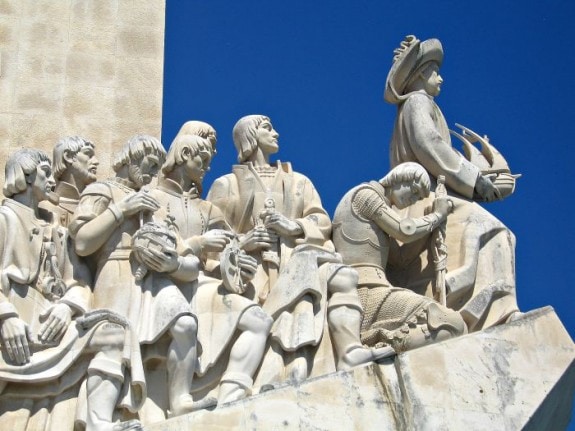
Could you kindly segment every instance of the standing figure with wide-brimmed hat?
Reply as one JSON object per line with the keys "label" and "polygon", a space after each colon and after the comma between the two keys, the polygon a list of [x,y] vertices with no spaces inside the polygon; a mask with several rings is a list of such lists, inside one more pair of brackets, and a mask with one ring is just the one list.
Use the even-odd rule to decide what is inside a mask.
{"label": "standing figure with wide-brimmed hat", "polygon": [[[443,81],[439,73],[444,53],[440,41],[436,39],[421,41],[414,36],[407,36],[395,53],[392,66],[387,78],[384,97],[387,102],[397,105],[398,110],[390,146],[390,162],[392,168],[404,162],[416,162],[424,166],[431,176],[434,191],[438,175],[444,175],[448,192],[454,203],[454,213],[447,219],[447,305],[461,312],[470,330],[477,330],[507,321],[518,311],[515,293],[515,237],[501,222],[473,201],[488,202],[504,198],[514,191],[514,179],[501,155],[490,144],[466,129],[458,136],[465,142],[467,155],[463,155],[452,146],[449,127],[434,98],[439,95]],[[434,276],[434,265],[430,253],[429,235],[416,244],[403,245],[401,255],[392,253],[389,277],[394,284],[410,288],[419,293],[430,294]],[[404,210],[412,217],[421,217],[436,196],[432,192],[428,198]],[[471,144],[480,139],[484,148],[480,151]],[[472,133],[475,139],[468,138]]]}

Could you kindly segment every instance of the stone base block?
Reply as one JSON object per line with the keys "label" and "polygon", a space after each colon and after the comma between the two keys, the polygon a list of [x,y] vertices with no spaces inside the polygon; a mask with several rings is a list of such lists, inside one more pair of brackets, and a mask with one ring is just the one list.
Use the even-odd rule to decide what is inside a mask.
{"label": "stone base block", "polygon": [[295,385],[287,385],[211,411],[202,411],[146,426],[146,431],[222,430],[415,430],[558,430],[566,428],[570,419],[575,383],[575,346],[551,306],[527,313],[515,322],[401,354],[394,359],[324,376]]}

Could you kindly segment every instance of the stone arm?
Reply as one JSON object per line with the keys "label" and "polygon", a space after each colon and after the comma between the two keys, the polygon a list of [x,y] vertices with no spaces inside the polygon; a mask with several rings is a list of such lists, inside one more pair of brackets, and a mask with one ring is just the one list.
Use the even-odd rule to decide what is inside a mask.
{"label": "stone arm", "polygon": [[391,237],[396,239],[404,243],[409,243],[418,240],[433,231],[440,223],[446,219],[446,216],[438,212],[434,212],[428,215],[418,218],[403,218],[376,192],[369,188],[361,188],[355,195],[352,202],[355,213],[373,222]]}
{"label": "stone arm", "polygon": [[475,186],[481,174],[480,170],[452,147],[449,136],[449,132],[442,114],[432,98],[423,94],[414,94],[403,104],[402,113],[406,136],[411,150],[415,155],[418,162],[423,165],[430,174],[436,178],[440,175],[445,175],[447,186],[456,192],[470,199],[473,198]]}
{"label": "stone arm", "polygon": [[227,225],[229,226],[239,234],[242,233],[240,223],[242,218],[246,218],[239,214],[240,209],[239,200],[239,190],[235,178],[231,173],[215,180],[207,195],[206,200],[210,202],[219,209]]}
{"label": "stone arm", "polygon": [[185,239],[185,244],[192,254],[199,257],[204,270],[210,273],[216,271],[219,266],[220,260],[220,254],[235,235],[227,222],[220,208],[204,200],[203,207],[206,211],[206,225],[204,228],[204,233],[200,235],[195,235]]}
{"label": "stone arm", "polygon": [[93,254],[103,246],[113,233],[123,221],[123,217],[121,213],[111,201],[111,196],[94,194],[82,195],[72,221],[69,226],[69,231],[71,236],[74,240],[75,250],[79,256],[87,256]]}
{"label": "stone arm", "polygon": [[331,219],[323,207],[321,201],[320,197],[310,180],[301,175],[297,185],[298,191],[301,191],[303,203],[302,216],[295,219],[295,222],[301,226],[303,233],[303,238],[296,240],[296,243],[301,243],[322,245],[331,237]]}
{"label": "stone arm", "polygon": [[66,292],[59,302],[67,304],[71,309],[74,315],[80,315],[85,313],[91,309],[91,305],[92,293],[91,294],[92,278],[91,271],[85,262],[75,253],[73,242],[66,232],[63,241],[64,247],[62,261],[62,276],[66,285]]}

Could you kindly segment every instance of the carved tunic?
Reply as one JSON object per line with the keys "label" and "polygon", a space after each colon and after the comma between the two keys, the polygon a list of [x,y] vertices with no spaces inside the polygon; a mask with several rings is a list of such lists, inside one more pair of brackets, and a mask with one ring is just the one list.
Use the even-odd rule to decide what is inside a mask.
{"label": "carved tunic", "polygon": [[80,194],[75,186],[63,181],[57,183],[54,193],[58,196],[59,200],[58,205],[53,204],[47,200],[41,202],[39,206],[53,213],[61,226],[67,227],[71,221],[80,199]]}
{"label": "carved tunic", "polygon": [[[143,282],[137,282],[134,277],[134,270],[137,264],[131,256],[132,235],[140,228],[139,214],[125,218],[99,250],[94,255],[97,265],[97,274],[94,287],[94,307],[110,309],[129,319],[133,329],[137,331],[140,343],[153,343],[182,315],[193,315],[190,303],[192,295],[192,287],[188,285],[178,288],[169,277],[156,274],[152,277],[146,277]],[[70,229],[75,233],[86,223],[102,214],[110,205],[119,201],[135,191],[114,179],[101,183],[93,183],[85,189]]]}
{"label": "carved tunic", "polygon": [[[259,263],[258,270],[253,281],[256,290],[251,296],[263,302],[263,309],[274,318],[271,336],[285,351],[294,352],[305,346],[317,348],[315,356],[316,366],[313,371],[321,374],[321,366],[325,372],[334,371],[334,359],[326,323],[327,302],[328,298],[327,280],[341,265],[340,257],[333,253],[333,245],[329,239],[331,231],[331,222],[311,181],[303,175],[292,171],[290,163],[278,163],[276,167],[259,173],[251,163],[234,166],[232,173],[219,178],[214,183],[207,198],[221,209],[231,227],[239,234],[246,233],[257,225],[266,198],[272,198],[277,211],[299,224],[304,232],[300,238],[280,238],[278,247],[279,277],[272,286],[260,251],[252,253]],[[339,294],[339,304],[360,308],[358,296],[353,291],[353,295]],[[264,359],[263,371],[272,352],[270,348]],[[258,378],[259,383],[270,383],[265,377]],[[301,273],[306,273],[305,282],[301,282]],[[269,288],[269,296],[264,293]],[[306,296],[310,301],[303,300]],[[260,376],[266,374],[261,371]]]}
{"label": "carved tunic", "polygon": [[174,216],[174,221],[178,228],[179,235],[187,244],[185,253],[194,253],[201,259],[204,271],[200,272],[198,279],[190,283],[177,282],[178,286],[182,289],[191,289],[192,308],[198,319],[198,340],[201,346],[201,352],[197,374],[203,374],[218,361],[223,353],[233,340],[240,318],[247,309],[256,305],[253,301],[237,294],[227,292],[220,280],[210,276],[211,271],[215,270],[219,262],[209,258],[201,253],[197,241],[198,237],[204,234],[211,229],[229,229],[220,210],[211,203],[200,199],[196,189],[187,192],[183,191],[177,183],[169,179],[161,178],[157,187],[149,192],[160,203],[160,209],[154,213],[154,218],[158,221],[165,220],[168,215]]}

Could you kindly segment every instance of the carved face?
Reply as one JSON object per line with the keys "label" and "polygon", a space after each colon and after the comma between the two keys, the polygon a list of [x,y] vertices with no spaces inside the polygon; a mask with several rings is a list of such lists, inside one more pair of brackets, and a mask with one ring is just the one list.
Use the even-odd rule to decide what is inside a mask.
{"label": "carved face", "polygon": [[52,192],[56,184],[53,174],[51,164],[48,162],[41,162],[37,167],[35,172],[30,175],[30,185],[34,196],[38,202],[42,201],[47,199],[50,192]]}
{"label": "carved face", "polygon": [[434,97],[440,94],[441,86],[443,80],[439,73],[439,69],[438,65],[434,63],[430,63],[430,64],[421,74],[422,78],[424,82],[424,88],[426,92],[430,95]]}
{"label": "carved face", "polygon": [[259,147],[263,153],[268,155],[276,153],[279,149],[278,141],[279,135],[274,129],[270,121],[265,120],[256,128],[256,139]]}
{"label": "carved face", "polygon": [[97,169],[99,162],[95,155],[94,147],[88,144],[75,154],[72,160],[71,168],[76,172],[84,184],[89,184],[97,180],[96,173],[97,175]]}
{"label": "carved face", "polygon": [[194,184],[199,185],[201,184],[205,175],[209,171],[212,155],[211,148],[202,147],[198,153],[192,156],[189,156],[186,162],[186,172],[187,176],[191,179]]}
{"label": "carved face", "polygon": [[156,176],[160,167],[160,161],[158,157],[152,154],[148,154],[141,158],[132,161],[128,167],[128,173],[130,181],[134,183],[136,189],[140,189],[141,187],[150,183],[154,176]]}
{"label": "carved face", "polygon": [[414,204],[421,199],[425,198],[425,194],[421,187],[417,184],[412,182],[403,182],[393,185],[392,192],[390,197],[391,203],[399,209],[403,209]]}

